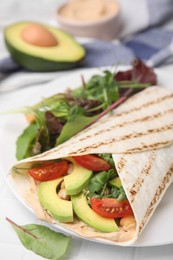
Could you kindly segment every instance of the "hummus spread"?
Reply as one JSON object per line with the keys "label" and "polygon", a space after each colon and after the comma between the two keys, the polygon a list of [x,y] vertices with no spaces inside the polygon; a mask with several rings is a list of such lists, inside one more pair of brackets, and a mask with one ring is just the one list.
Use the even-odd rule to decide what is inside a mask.
{"label": "hummus spread", "polygon": [[72,0],[65,4],[59,11],[59,15],[65,18],[76,21],[97,21],[104,18],[111,16],[112,16],[118,12],[119,8],[119,7],[115,0]]}
{"label": "hummus spread", "polygon": [[89,238],[94,238],[105,239],[116,242],[126,242],[130,240],[135,239],[134,238],[136,234],[136,223],[133,222],[133,223],[127,226],[125,225],[120,225],[119,227],[119,231],[115,232],[107,233],[100,232],[88,226],[87,225],[76,218],[75,218],[73,223],[60,223],[53,219],[49,213],[44,209],[42,207],[40,204],[37,194],[38,185],[37,184],[31,177],[30,180],[31,185],[29,189],[26,193],[25,195],[25,199],[32,208],[34,211],[38,219],[44,220],[50,223],[55,224],[59,224],[64,227],[75,232],[79,235]]}

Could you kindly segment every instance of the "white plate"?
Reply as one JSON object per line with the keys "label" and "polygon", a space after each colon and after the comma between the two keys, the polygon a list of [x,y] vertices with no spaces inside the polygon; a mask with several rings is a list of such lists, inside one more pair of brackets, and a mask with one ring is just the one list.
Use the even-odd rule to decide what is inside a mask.
{"label": "white plate", "polygon": [[[173,188],[173,184],[169,189],[155,212],[152,218],[138,240],[133,246],[140,247],[162,245],[169,244],[173,243],[173,222],[170,220],[173,219],[173,205],[172,200]],[[81,76],[82,74],[87,81],[91,76],[91,75],[100,73],[100,70],[96,69],[87,69],[83,70],[80,70],[76,72],[68,74],[64,77],[58,79],[44,85],[27,88],[16,92],[17,99],[9,100],[8,108],[18,108],[26,105],[30,105],[36,102],[40,101],[41,98],[49,96],[58,92],[62,92],[68,87],[74,88],[81,85]],[[8,174],[9,170],[16,160],[15,157],[15,143],[17,138],[27,124],[25,120],[23,115],[15,114],[6,116],[6,119],[1,130],[0,143],[0,147],[4,147],[0,151],[0,169],[3,173],[8,184],[14,193],[17,197],[27,208],[31,210],[20,197],[16,192]],[[173,77],[171,74],[161,70],[156,70],[158,77],[158,84],[173,90]],[[55,226],[60,230],[75,236],[75,233],[69,231],[61,227]],[[89,240],[101,243],[105,243],[104,241],[92,239],[87,239]],[[109,244],[113,244],[112,242],[108,243]]]}

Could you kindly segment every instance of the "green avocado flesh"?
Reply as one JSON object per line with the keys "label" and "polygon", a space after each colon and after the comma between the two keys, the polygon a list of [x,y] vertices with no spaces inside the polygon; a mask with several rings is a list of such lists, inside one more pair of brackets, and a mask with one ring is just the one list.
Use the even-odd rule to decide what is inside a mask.
{"label": "green avocado flesh", "polygon": [[92,171],[85,168],[84,168],[78,164],[72,159],[70,159],[73,163],[73,168],[74,166],[72,173],[64,177],[64,180],[66,192],[69,195],[74,195],[79,193],[86,187],[89,182],[92,175]]}
{"label": "green avocado flesh", "polygon": [[63,179],[64,178],[59,178],[59,179],[48,181],[47,181],[40,183],[38,191],[38,196],[40,203],[44,209],[45,209],[51,214],[53,218],[61,222],[73,222],[73,215],[72,202],[70,201],[64,200],[60,198],[57,194],[56,190],[58,186],[59,186]]}
{"label": "green avocado flesh", "polygon": [[71,196],[71,200],[73,205],[73,209],[76,214],[80,220],[99,231],[104,232],[115,232],[119,230],[119,229],[114,220],[115,219],[110,219],[102,217],[92,210],[88,204],[87,201],[86,197],[81,193],[81,194]]}
{"label": "green avocado flesh", "polygon": [[73,39],[73,37],[61,30],[50,26],[44,25],[45,28],[57,39],[58,45],[49,47],[44,47],[36,46],[26,42],[21,36],[22,30],[32,23],[28,22],[22,22],[20,23],[12,24],[5,29],[4,34],[5,41],[6,45],[14,60],[24,67],[32,71],[36,71],[45,72],[52,71],[65,70],[73,68],[84,58],[85,54],[85,49]]}
{"label": "green avocado flesh", "polygon": [[119,177],[117,177],[113,179],[108,182],[113,186],[118,187],[116,188],[120,188],[122,185],[121,181]]}

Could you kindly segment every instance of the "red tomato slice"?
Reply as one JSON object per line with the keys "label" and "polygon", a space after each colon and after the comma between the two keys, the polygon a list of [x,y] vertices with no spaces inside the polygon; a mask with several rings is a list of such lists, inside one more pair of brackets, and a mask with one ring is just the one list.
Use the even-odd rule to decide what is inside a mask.
{"label": "red tomato slice", "polygon": [[72,158],[78,163],[78,164],[87,169],[94,171],[106,171],[110,169],[111,168],[112,168],[111,164],[110,164],[106,161],[100,157],[95,155],[84,155],[80,156],[76,156]]}
{"label": "red tomato slice", "polygon": [[65,175],[66,175],[68,169],[68,165],[67,161],[63,161],[59,162],[54,162],[43,164],[45,165],[38,166],[29,170],[28,171],[29,175],[31,175],[35,180],[40,181],[47,181],[59,178]]}
{"label": "red tomato slice", "polygon": [[106,218],[119,218],[124,217],[129,215],[133,215],[133,213],[132,209],[128,200],[119,201],[113,198],[108,198],[98,199],[94,197],[91,197],[90,200],[91,206],[94,211],[100,215]]}

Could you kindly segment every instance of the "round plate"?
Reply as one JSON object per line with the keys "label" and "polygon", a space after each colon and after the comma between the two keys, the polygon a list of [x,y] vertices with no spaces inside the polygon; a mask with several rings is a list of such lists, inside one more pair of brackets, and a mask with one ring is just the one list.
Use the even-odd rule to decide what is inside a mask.
{"label": "round plate", "polygon": [[[16,92],[14,96],[13,95],[13,100],[9,100],[8,109],[20,108],[27,105],[31,105],[39,101],[43,98],[54,94],[59,92],[63,92],[67,87],[75,88],[81,85],[81,75],[83,75],[86,81],[94,74],[99,74],[101,69],[86,69],[84,70],[79,70],[76,72],[70,73],[66,73],[66,76],[57,79],[49,83],[42,85],[33,86]],[[172,199],[173,189],[173,185],[171,185],[155,212],[151,219],[137,241],[133,246],[141,246],[139,247],[162,245],[169,244],[173,243],[173,222],[168,220],[173,218],[173,206]],[[15,156],[15,144],[16,140],[19,135],[27,125],[25,118],[22,114],[10,114],[6,116],[4,121],[0,136],[0,147],[4,147],[0,151],[0,169],[3,173],[6,180],[13,192],[16,196],[23,204],[25,206],[30,209],[17,193],[10,179],[8,174],[11,167],[16,161]],[[158,85],[168,88],[173,90],[173,76],[165,71],[161,70],[156,70],[158,78]],[[74,233],[64,228],[56,226],[57,228],[66,233],[69,233],[74,236],[79,236]],[[92,241],[101,243],[105,243],[105,241],[97,239],[86,239]],[[110,242],[106,242],[106,244],[115,244]],[[14,97],[16,95],[16,100]]]}

